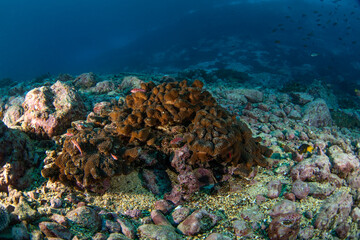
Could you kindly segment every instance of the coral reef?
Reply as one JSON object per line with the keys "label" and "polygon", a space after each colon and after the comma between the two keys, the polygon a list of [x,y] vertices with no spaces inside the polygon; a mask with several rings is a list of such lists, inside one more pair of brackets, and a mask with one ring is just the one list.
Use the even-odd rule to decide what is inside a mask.
{"label": "coral reef", "polygon": [[[260,144],[261,138],[252,138],[252,134],[246,124],[237,120],[218,104],[208,91],[202,89],[203,83],[196,79],[190,87],[185,79],[181,82],[164,83],[157,86],[152,82],[141,84],[141,88],[128,95],[123,106],[115,106],[112,112],[104,112],[98,122],[75,124],[67,133],[63,144],[63,148],[54,161],[47,162],[41,174],[45,177],[71,183],[83,188],[99,191],[104,188],[104,181],[116,174],[126,174],[137,167],[160,168],[169,168],[174,169],[183,177],[189,174],[196,179],[207,179],[199,187],[220,181],[223,175],[228,174],[247,176],[252,172],[252,167],[259,165],[266,166],[265,158],[271,155],[272,151]],[[175,149],[184,145],[188,147],[190,156],[185,161],[177,166],[171,166],[170,155]],[[186,176],[182,183],[189,188],[192,183],[188,183]],[[195,187],[192,192],[199,189]],[[90,114],[96,117],[95,113]]]}

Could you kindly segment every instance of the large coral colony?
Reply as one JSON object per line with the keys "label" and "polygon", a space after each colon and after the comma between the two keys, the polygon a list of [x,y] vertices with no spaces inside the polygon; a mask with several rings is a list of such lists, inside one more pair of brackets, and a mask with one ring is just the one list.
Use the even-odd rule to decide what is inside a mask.
{"label": "large coral colony", "polygon": [[185,80],[180,72],[177,77],[149,75],[130,76],[126,74],[98,76],[92,73],[84,73],[75,78],[66,74],[33,82],[28,85],[22,84],[0,88],[1,93],[5,96],[1,102],[0,141],[0,203],[0,236],[11,229],[13,240],[30,238],[94,239],[178,239],[197,237],[209,239],[233,239],[237,237],[271,239],[359,239],[360,203],[360,140],[358,132],[335,126],[328,105],[338,106],[331,93],[318,82],[314,82],[309,91],[298,92],[296,88],[284,94],[273,89],[260,90],[237,85],[221,87],[206,80]]}

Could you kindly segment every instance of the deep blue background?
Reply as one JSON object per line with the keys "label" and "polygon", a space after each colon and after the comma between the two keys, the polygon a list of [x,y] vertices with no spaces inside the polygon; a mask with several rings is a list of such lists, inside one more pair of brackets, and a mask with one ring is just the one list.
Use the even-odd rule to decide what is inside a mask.
{"label": "deep blue background", "polygon": [[[182,0],[157,0],[153,1],[143,0],[124,1],[120,0],[33,0],[8,0],[0,2],[0,78],[10,77],[16,80],[28,80],[47,72],[54,74],[64,73],[77,74],[90,71],[98,72],[135,71],[149,71],[153,68],[159,71],[170,69],[169,64],[179,68],[185,68],[197,62],[214,59],[216,55],[197,55],[200,40],[204,39],[216,41],[224,38],[233,36],[244,41],[256,41],[261,43],[262,47],[276,58],[285,59],[291,67],[305,63],[316,65],[319,74],[325,74],[330,71],[336,75],[343,74],[350,81],[359,81],[359,70],[356,66],[357,62],[360,68],[359,50],[360,38],[360,18],[359,1],[351,0],[316,0],[310,1],[298,0],[268,1]],[[154,62],[152,57],[173,48],[174,56],[183,49],[187,49],[187,60],[177,59]],[[280,46],[297,49],[283,56],[281,51],[273,51]],[[315,58],[308,58],[313,53],[321,53]],[[193,45],[195,50],[189,51]]]}

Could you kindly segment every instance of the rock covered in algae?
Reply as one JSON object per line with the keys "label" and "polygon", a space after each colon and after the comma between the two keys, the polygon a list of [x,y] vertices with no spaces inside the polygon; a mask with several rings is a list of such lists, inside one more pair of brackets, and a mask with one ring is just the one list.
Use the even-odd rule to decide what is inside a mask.
{"label": "rock covered in algae", "polygon": [[[171,155],[177,149],[186,145],[189,150],[189,157],[184,159],[183,165],[174,168],[177,173],[184,177],[190,174],[195,181],[200,180],[205,173],[209,181],[199,182],[199,187],[220,181],[224,174],[233,174],[247,176],[251,173],[253,167],[258,165],[263,166],[268,165],[264,158],[271,155],[271,151],[260,144],[261,138],[252,138],[252,133],[245,123],[239,121],[218,104],[208,91],[203,89],[203,83],[197,80],[190,86],[186,80],[179,82],[164,83],[157,86],[152,82],[142,83],[140,89],[134,89],[131,94],[126,97],[125,104],[121,106],[113,106],[113,111],[102,113],[101,117],[95,113],[91,113],[93,119],[98,119],[90,123],[74,124],[73,128],[69,129],[62,146],[62,151],[58,153],[55,161],[49,161],[42,171],[43,176],[51,179],[70,183],[90,190],[98,185],[104,186],[104,180],[109,178],[116,174],[125,174],[137,168],[161,169],[168,168],[174,169],[171,165]],[[188,184],[185,179],[182,184]]]}

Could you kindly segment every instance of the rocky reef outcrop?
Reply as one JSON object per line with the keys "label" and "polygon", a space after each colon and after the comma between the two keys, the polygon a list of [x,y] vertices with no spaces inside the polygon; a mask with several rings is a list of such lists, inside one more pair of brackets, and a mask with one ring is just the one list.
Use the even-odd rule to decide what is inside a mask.
{"label": "rocky reef outcrop", "polygon": [[[100,192],[107,187],[107,179],[116,174],[125,174],[137,168],[162,169],[171,169],[182,177],[186,174],[192,175],[196,182],[202,182],[199,186],[218,182],[227,174],[248,176],[254,166],[266,166],[265,157],[271,156],[271,150],[261,145],[261,138],[253,138],[250,129],[242,122],[238,120],[218,104],[208,91],[202,89],[203,83],[197,80],[191,85],[185,80],[181,82],[164,83],[157,86],[151,82],[141,84],[141,88],[132,90],[132,94],[127,96],[123,105],[114,105],[111,109],[89,114],[87,121],[73,123],[73,127],[68,129],[62,144],[62,151],[56,154],[55,158],[48,158],[42,171],[44,177],[69,183],[93,191]],[[175,162],[177,157],[174,151],[182,147],[188,148],[188,157],[179,162]],[[190,189],[193,182],[184,180],[181,188]]]}

